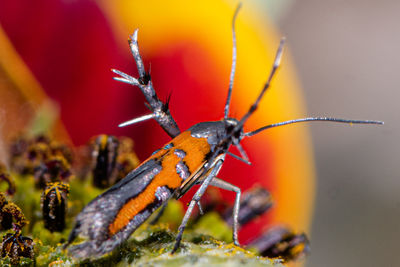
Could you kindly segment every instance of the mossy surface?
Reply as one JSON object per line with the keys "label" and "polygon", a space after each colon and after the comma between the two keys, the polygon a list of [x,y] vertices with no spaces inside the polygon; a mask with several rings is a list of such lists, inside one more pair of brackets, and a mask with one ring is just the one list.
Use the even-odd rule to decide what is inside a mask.
{"label": "mossy surface", "polygon": [[[176,230],[182,218],[184,209],[181,202],[172,200],[156,226],[145,224],[135,231],[131,238],[115,251],[98,259],[76,259],[63,248],[74,222],[74,218],[87,203],[102,191],[92,187],[89,180],[83,181],[76,178],[70,182],[70,193],[68,198],[67,227],[62,233],[51,232],[44,228],[41,212],[40,201],[41,190],[35,188],[32,176],[21,176],[14,174],[17,188],[17,193],[10,200],[19,205],[30,222],[23,230],[23,235],[32,237],[34,241],[35,260],[21,258],[20,266],[146,266],[282,266],[279,260],[273,260],[260,257],[254,253],[235,246],[231,242],[231,229],[220,217],[217,213],[209,213],[202,217],[194,225],[190,225],[184,234],[181,248],[175,254],[171,255],[175,240]],[[0,260],[0,266],[10,265],[9,257]]]}
{"label": "mossy surface", "polygon": [[159,225],[153,226],[145,225],[139,232],[137,236],[133,235],[125,244],[115,251],[98,259],[87,259],[83,260],[75,259],[69,255],[62,249],[62,245],[52,246],[38,244],[39,255],[36,259],[37,266],[47,266],[50,264],[53,266],[155,266],[260,266],[284,266],[278,261],[260,257],[253,253],[236,246],[215,239],[209,236],[197,233],[190,230],[184,236],[184,241],[181,247],[175,254],[171,255],[171,251],[174,245],[175,239],[175,233],[171,232],[165,225]]}

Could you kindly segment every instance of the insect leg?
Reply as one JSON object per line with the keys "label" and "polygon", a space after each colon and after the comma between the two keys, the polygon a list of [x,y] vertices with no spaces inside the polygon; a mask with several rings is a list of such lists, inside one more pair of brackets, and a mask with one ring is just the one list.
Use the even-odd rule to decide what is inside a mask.
{"label": "insect leg", "polygon": [[178,233],[174,247],[171,253],[172,255],[178,249],[182,238],[183,232],[187,224],[193,210],[195,206],[200,200],[206,189],[212,180],[217,174],[222,166],[223,160],[218,160],[211,171],[204,180],[203,182],[195,194],[190,202],[189,206],[182,220],[181,224],[178,229]]}
{"label": "insect leg", "polygon": [[[158,212],[156,216],[151,220],[149,224],[151,225],[155,225],[161,217],[165,211],[166,208],[168,204],[168,202],[165,202],[161,208]],[[200,215],[202,215],[204,214],[200,201],[197,202],[197,203]]]}
{"label": "insect leg", "polygon": [[241,193],[241,189],[240,188],[225,181],[216,177],[210,182],[210,185],[216,187],[227,190],[235,192],[236,194],[233,210],[233,240],[235,245],[240,246],[239,242],[238,237],[239,222],[238,221],[240,204]]}
{"label": "insect leg", "polygon": [[[180,131],[175,121],[170,113],[168,105],[168,100],[165,104],[159,99],[156,93],[152,84],[150,73],[145,71],[144,65],[141,57],[139,52],[138,41],[138,30],[136,29],[134,33],[130,37],[129,43],[131,51],[136,63],[139,74],[139,79],[134,78],[127,74],[117,70],[113,69],[111,70],[116,74],[121,77],[115,77],[116,80],[136,86],[140,88],[146,99],[148,106],[153,113],[154,114],[154,118],[169,136],[174,137],[178,135]],[[129,123],[124,123],[124,126],[130,124],[136,123],[144,120],[143,119],[139,120],[133,120]],[[146,115],[146,118],[149,118],[149,115]]]}

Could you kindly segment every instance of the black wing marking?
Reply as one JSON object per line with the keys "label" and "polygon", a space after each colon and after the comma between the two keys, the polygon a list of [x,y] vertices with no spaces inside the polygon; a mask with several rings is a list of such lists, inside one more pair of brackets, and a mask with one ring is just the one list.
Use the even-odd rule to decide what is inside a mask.
{"label": "black wing marking", "polygon": [[171,197],[172,191],[166,187],[158,187],[155,200],[133,218],[126,227],[111,236],[109,232],[109,227],[122,207],[130,200],[142,192],[162,169],[158,161],[151,160],[146,162],[131,172],[123,179],[108,190],[91,201],[81,212],[76,218],[76,223],[69,237],[67,245],[71,243],[78,235],[88,240],[69,249],[70,254],[78,258],[87,258],[91,257],[95,258],[111,251],[121,244],[163,203]]}

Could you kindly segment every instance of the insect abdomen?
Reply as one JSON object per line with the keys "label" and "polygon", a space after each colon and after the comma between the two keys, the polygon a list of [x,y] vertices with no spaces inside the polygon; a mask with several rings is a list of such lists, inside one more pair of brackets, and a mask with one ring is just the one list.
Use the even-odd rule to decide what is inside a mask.
{"label": "insect abdomen", "polygon": [[191,136],[189,132],[183,132],[166,145],[115,185],[88,204],[77,217],[75,226],[69,238],[69,244],[79,235],[85,237],[89,240],[70,248],[70,253],[76,257],[98,257],[113,250],[124,241],[158,208],[173,195],[186,179],[190,178],[204,163],[206,154],[211,150],[206,138],[196,138]]}
{"label": "insect abdomen", "polygon": [[145,207],[138,211],[132,220],[126,213],[127,223],[122,224],[119,220],[118,229],[114,226],[114,231],[110,232],[110,227],[115,223],[124,206],[128,204],[130,200],[134,199],[141,195],[152,182],[157,174],[161,172],[162,167],[156,160],[149,160],[128,174],[125,178],[89,203],[76,218],[76,224],[69,237],[69,244],[79,235],[87,238],[87,241],[70,248],[70,253],[76,257],[97,257],[102,255],[111,251],[129,237],[131,233],[135,230],[165,201],[169,198],[173,191],[165,187],[161,186],[159,190],[160,194],[151,201],[147,203]]}

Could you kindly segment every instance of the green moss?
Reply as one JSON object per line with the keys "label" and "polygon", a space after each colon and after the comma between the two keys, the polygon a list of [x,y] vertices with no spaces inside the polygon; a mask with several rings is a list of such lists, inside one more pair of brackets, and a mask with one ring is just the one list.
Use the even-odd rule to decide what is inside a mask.
{"label": "green moss", "polygon": [[215,212],[210,212],[201,217],[198,221],[195,226],[196,228],[196,232],[199,232],[208,235],[213,236],[214,238],[228,242],[232,242],[232,231],[231,227],[226,224],[225,221],[221,220],[221,218],[219,214]]}
{"label": "green moss", "polygon": [[[170,266],[180,266],[189,264],[195,266],[276,266],[274,267],[283,266],[280,262],[260,257],[253,253],[236,246],[219,241],[209,236],[195,233],[195,231],[188,230],[187,236],[192,238],[184,241],[181,248],[173,255],[170,254],[175,242],[175,234],[163,226],[151,226],[148,225],[137,234],[145,238],[138,242],[135,235],[126,242],[119,250],[95,260],[87,260],[80,261],[73,258],[64,251],[61,244],[55,247],[44,245],[39,241],[37,245],[39,254],[36,260],[37,266],[46,266],[54,261],[63,261],[61,266],[77,265],[84,266]],[[198,240],[193,243],[192,240]]]}
{"label": "green moss", "polygon": [[[67,227],[62,233],[51,232],[44,228],[41,212],[40,202],[41,190],[35,189],[33,176],[21,176],[13,175],[16,179],[17,193],[11,200],[21,207],[30,223],[24,229],[23,235],[34,238],[35,248],[35,266],[47,266],[51,263],[55,266],[177,266],[185,265],[196,266],[282,266],[280,262],[260,257],[256,254],[230,244],[232,237],[231,230],[217,213],[209,213],[198,220],[195,225],[191,225],[185,230],[181,247],[174,255],[170,254],[175,242],[176,230],[180,223],[184,213],[184,208],[181,202],[173,200],[169,202],[168,206],[158,224],[154,226],[146,224],[137,229],[130,239],[117,250],[98,259],[88,259],[84,260],[74,259],[63,247],[72,227],[75,217],[86,204],[102,192],[92,187],[89,180],[83,181],[75,179],[70,182],[70,193],[68,198]],[[34,261],[22,257],[20,265],[33,265]],[[8,258],[2,258],[0,262],[2,266],[10,263]]]}
{"label": "green moss", "polygon": [[41,221],[42,216],[41,213],[40,202],[41,192],[35,188],[34,179],[32,175],[19,176],[14,174],[13,177],[16,177],[15,181],[17,190],[15,194],[11,200],[22,209],[23,212],[30,223],[23,228],[23,235],[26,235],[27,233],[31,233],[34,226],[37,222]]}
{"label": "green moss", "polygon": [[74,179],[69,182],[70,186],[70,191],[68,197],[68,209],[69,217],[74,217],[92,200],[104,191],[99,189],[92,186],[90,179],[82,180],[78,179]]}

